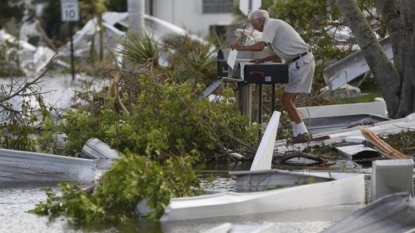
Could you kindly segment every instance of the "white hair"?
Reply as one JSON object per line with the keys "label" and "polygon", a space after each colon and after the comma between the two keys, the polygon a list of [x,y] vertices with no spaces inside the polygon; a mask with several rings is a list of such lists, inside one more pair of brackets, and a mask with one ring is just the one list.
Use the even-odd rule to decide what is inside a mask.
{"label": "white hair", "polygon": [[269,18],[269,14],[268,11],[264,10],[256,10],[252,12],[251,12],[248,17],[249,20],[268,19]]}

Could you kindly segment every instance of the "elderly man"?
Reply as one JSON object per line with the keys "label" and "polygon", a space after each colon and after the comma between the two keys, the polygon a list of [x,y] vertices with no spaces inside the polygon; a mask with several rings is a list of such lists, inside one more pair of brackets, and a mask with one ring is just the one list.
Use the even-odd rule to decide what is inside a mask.
{"label": "elderly man", "polygon": [[293,136],[292,141],[306,141],[310,139],[309,133],[303,121],[296,108],[295,102],[296,98],[299,93],[310,93],[312,84],[315,67],[314,57],[309,47],[295,30],[287,23],[279,19],[270,18],[268,12],[264,10],[257,10],[249,14],[248,18],[253,28],[258,31],[262,32],[261,40],[255,44],[249,45],[241,45],[237,42],[232,43],[231,48],[240,51],[262,51],[266,45],[270,45],[275,53],[270,56],[253,60],[253,62],[260,63],[274,60],[279,57],[289,63],[289,82],[285,87],[281,98],[281,102],[287,112],[290,119],[293,130]]}

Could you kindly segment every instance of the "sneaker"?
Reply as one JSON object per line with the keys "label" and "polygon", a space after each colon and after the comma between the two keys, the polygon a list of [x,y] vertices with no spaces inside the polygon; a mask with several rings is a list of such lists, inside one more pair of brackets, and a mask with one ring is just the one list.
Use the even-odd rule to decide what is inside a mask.
{"label": "sneaker", "polygon": [[303,143],[308,142],[312,139],[311,134],[307,133],[302,133],[304,134],[298,134],[298,135],[291,138],[290,142],[293,143]]}

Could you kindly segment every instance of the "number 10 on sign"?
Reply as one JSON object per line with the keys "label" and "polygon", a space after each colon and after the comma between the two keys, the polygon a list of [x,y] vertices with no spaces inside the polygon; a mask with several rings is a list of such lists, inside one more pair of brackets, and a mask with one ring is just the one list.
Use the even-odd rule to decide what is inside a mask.
{"label": "number 10 on sign", "polygon": [[61,0],[61,15],[62,21],[79,21],[79,13],[78,0]]}

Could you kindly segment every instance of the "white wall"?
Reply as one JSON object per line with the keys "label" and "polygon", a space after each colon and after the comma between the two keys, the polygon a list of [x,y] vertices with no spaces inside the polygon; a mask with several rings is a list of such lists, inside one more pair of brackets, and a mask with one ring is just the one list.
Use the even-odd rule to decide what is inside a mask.
{"label": "white wall", "polygon": [[[227,14],[203,14],[202,11],[202,0],[153,0],[153,16],[164,20],[183,28],[188,31],[201,36],[206,36],[209,32],[209,26],[214,24],[225,25],[230,25],[233,21],[233,17],[231,13]],[[149,2],[147,0],[146,4]]]}

